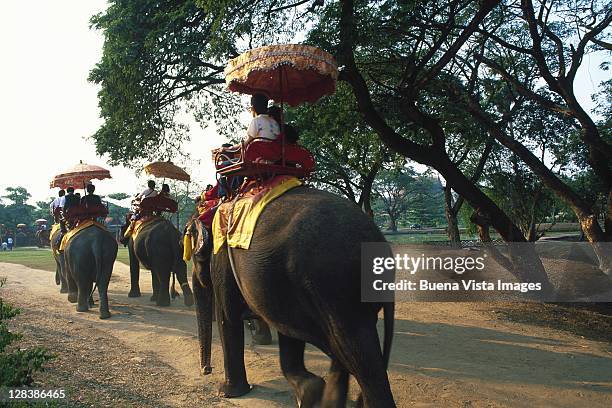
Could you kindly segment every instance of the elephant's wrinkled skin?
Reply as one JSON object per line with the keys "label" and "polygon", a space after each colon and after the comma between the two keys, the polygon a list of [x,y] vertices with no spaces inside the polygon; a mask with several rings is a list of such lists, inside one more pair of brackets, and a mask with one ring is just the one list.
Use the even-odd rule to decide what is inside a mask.
{"label": "elephant's wrinkled skin", "polygon": [[56,264],[56,268],[55,279],[56,285],[60,285],[60,293],[68,293],[68,289],[64,264],[64,257],[63,253],[58,253],[59,247],[57,243],[57,239],[61,231],[57,230],[50,238],[50,244],[52,251]]}
{"label": "elephant's wrinkled skin", "polygon": [[89,227],[80,232],[68,242],[63,252],[65,263],[67,284],[69,293],[68,300],[72,302],[77,301],[77,311],[82,312],[88,311],[94,282],[97,286],[100,304],[99,308],[100,318],[104,319],[111,317],[108,302],[107,291],[118,249],[117,243],[110,233],[96,227]]}
{"label": "elephant's wrinkled skin", "polygon": [[[315,406],[322,400],[322,406],[344,407],[346,403],[349,374],[353,375],[361,387],[363,402],[367,407],[395,407],[386,371],[393,332],[393,303],[361,303],[360,298],[361,242],[384,242],[384,238],[371,219],[352,203],[333,194],[305,187],[297,187],[271,202],[260,215],[249,250],[224,248],[211,259],[211,276],[215,297],[216,314],[224,355],[225,381],[220,388],[222,396],[233,397],[246,394],[251,388],[247,381],[244,363],[244,334],[241,316],[244,310],[244,300],[253,311],[279,332],[279,350],[282,371],[293,388],[300,407]],[[332,358],[332,365],[326,382],[305,369],[304,362],[305,341],[315,345]],[[385,328],[384,353],[381,349],[376,328],[378,311],[384,307]],[[233,259],[240,289],[232,272],[229,256]]]}
{"label": "elephant's wrinkled skin", "polygon": [[193,295],[188,283],[186,273],[187,267],[182,258],[182,252],[181,235],[170,221],[163,219],[163,220],[145,225],[138,234],[135,241],[130,237],[128,247],[130,262],[131,287],[128,297],[135,297],[141,296],[139,285],[139,269],[140,263],[152,272],[152,280],[153,294],[151,298],[159,306],[170,306],[170,282],[171,272],[175,273],[183,292],[185,305],[189,306],[193,305]]}

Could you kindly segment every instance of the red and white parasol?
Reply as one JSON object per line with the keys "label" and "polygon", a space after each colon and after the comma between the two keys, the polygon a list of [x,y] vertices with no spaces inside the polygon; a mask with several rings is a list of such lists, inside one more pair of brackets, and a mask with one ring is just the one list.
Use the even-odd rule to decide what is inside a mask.
{"label": "red and white parasol", "polygon": [[77,188],[82,188],[93,179],[101,180],[104,179],[111,178],[110,171],[99,166],[86,164],[81,161],[79,164],[55,176],[50,183],[50,188],[66,188],[71,186]]}

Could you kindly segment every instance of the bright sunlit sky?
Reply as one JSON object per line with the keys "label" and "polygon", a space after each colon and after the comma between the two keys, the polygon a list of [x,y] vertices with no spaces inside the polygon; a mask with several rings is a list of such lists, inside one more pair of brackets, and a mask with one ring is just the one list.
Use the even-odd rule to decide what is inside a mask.
{"label": "bright sunlit sky", "polygon": [[[24,186],[32,195],[32,201],[46,200],[58,191],[49,189],[49,182],[53,175],[81,161],[110,168],[113,180],[96,181],[97,192],[103,195],[116,192],[132,194],[144,187],[146,176],[137,177],[134,170],[108,166],[105,159],[96,156],[93,140],[87,140],[101,125],[97,103],[97,86],[86,81],[89,71],[100,58],[103,41],[102,33],[89,29],[89,20],[92,15],[105,10],[106,0],[40,0],[36,1],[2,0],[0,6],[0,196],[8,186]],[[185,147],[198,162],[187,167],[194,180],[201,184],[214,181],[213,168],[210,159],[210,149],[223,143],[224,139],[215,133],[214,128],[203,129],[194,123],[191,127],[191,143]],[[598,67],[604,55],[587,56],[576,82],[576,93],[588,109],[593,107],[590,96],[604,76]]]}

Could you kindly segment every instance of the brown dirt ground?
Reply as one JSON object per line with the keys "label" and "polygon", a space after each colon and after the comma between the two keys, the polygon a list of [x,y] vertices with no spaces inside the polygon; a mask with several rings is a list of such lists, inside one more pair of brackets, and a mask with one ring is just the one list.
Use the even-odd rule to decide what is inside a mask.
{"label": "brown dirt ground", "polygon": [[[597,312],[554,305],[495,303],[413,303],[398,303],[393,350],[389,372],[395,398],[399,407],[612,407],[612,317]],[[199,373],[195,313],[178,299],[168,308],[155,307],[148,299],[151,292],[149,274],[143,273],[141,285],[145,295],[137,299],[128,299],[129,271],[126,265],[116,262],[110,289],[111,320],[99,321],[96,310],[88,313],[77,313],[55,286],[53,273],[0,262],[0,277],[8,277],[7,285],[1,289],[3,298],[23,310],[11,323],[11,329],[25,334],[21,347],[44,346],[59,356],[35,377],[37,387],[64,387],[69,397],[59,406],[159,407],[218,406],[279,407],[294,406],[294,400],[279,368],[276,343],[270,346],[247,346],[245,358],[250,382],[256,386],[246,397],[228,400],[217,397],[215,390],[223,375],[221,348],[216,333],[213,348],[214,373],[204,378]],[[307,348],[307,364],[313,372],[324,375],[328,367],[329,360],[315,348]],[[350,398],[355,399],[357,387],[353,381]]]}

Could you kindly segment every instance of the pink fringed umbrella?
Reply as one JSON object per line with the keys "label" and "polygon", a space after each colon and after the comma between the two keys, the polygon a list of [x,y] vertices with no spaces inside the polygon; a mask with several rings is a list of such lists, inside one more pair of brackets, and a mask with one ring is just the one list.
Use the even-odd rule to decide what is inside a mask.
{"label": "pink fringed umbrella", "polygon": [[312,46],[293,44],[286,44],[261,47],[250,50],[231,60],[225,69],[226,82],[230,91],[248,94],[262,93],[275,101],[295,106],[305,102],[315,102],[324,95],[334,94],[338,73],[337,63],[331,54]]}
{"label": "pink fringed umbrella", "polygon": [[89,182],[94,179],[100,180],[104,179],[111,178],[110,171],[99,166],[86,164],[81,161],[79,164],[55,176],[50,183],[50,188],[66,188],[72,186],[76,188],[84,187]]}

